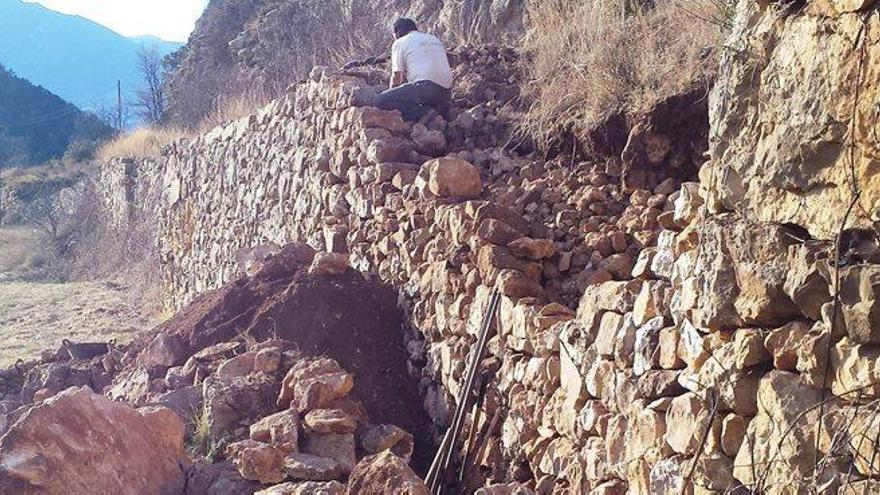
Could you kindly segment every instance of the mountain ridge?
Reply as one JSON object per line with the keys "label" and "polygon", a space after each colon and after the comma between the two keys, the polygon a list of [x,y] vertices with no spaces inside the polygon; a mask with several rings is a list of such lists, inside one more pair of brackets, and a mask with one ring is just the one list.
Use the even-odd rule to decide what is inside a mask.
{"label": "mountain ridge", "polygon": [[101,141],[112,134],[112,129],[95,117],[85,112],[44,88],[22,78],[0,64],[0,167],[37,165],[51,159],[62,157],[68,151],[79,157],[87,157]]}
{"label": "mountain ridge", "polygon": [[0,0],[0,62],[21,77],[45,88],[77,106],[88,109],[96,109],[115,101],[116,81],[121,81],[125,95],[132,95],[141,83],[137,67],[137,53],[141,46],[152,44],[164,55],[176,50],[181,44],[143,36],[128,38],[105,26],[80,16],[60,13],[38,4],[26,3],[19,0]]}

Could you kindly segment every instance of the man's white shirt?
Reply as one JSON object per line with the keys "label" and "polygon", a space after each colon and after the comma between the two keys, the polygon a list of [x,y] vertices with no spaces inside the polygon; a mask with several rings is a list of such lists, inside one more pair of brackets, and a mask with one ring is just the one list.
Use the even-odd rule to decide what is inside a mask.
{"label": "man's white shirt", "polygon": [[392,71],[397,72],[405,72],[409,83],[428,80],[448,89],[452,86],[453,78],[445,48],[438,38],[429,34],[413,31],[395,41],[392,46]]}

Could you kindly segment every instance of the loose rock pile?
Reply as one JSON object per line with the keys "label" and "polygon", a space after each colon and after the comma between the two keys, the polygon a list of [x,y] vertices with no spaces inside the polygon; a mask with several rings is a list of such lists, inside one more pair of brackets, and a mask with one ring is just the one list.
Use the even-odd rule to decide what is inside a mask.
{"label": "loose rock pile", "polygon": [[[91,359],[72,359],[64,349],[40,362],[5,371],[0,456],[0,490],[4,493],[60,493],[65,486],[77,493],[252,493],[267,485],[264,493],[380,493],[387,481],[369,476],[376,470],[394,476],[414,494],[426,492],[423,483],[408,466],[416,446],[411,432],[380,420],[395,417],[425,435],[418,402],[404,367],[406,359],[399,321],[386,315],[370,316],[374,312],[397,312],[394,304],[381,303],[382,288],[352,273],[343,256],[316,253],[306,246],[292,244],[252,266],[254,274],[200,298],[170,321],[137,340],[123,352],[119,348]],[[329,355],[362,354],[383,364],[368,371],[359,357],[342,357],[357,369],[362,386],[356,388],[354,376]],[[288,310],[301,316],[279,318],[273,337],[262,336],[265,318]],[[346,342],[323,346],[309,327],[322,324],[321,334]],[[102,468],[81,470],[71,457]],[[197,462],[190,469],[183,441]],[[309,298],[319,298],[324,306],[308,306]],[[423,454],[431,438],[419,437]],[[310,322],[309,311],[322,313]],[[358,487],[346,489],[348,479]],[[351,296],[359,291],[366,300]]]}

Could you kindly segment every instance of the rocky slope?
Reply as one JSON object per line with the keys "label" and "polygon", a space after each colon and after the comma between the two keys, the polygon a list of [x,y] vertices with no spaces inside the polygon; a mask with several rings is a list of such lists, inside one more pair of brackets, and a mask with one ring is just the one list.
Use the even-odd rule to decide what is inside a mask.
{"label": "rocky slope", "polygon": [[[710,161],[701,162],[703,128],[664,127],[662,115],[695,116],[707,103],[682,95],[675,110],[661,105],[631,130],[621,157],[546,158],[511,145],[506,136],[517,77],[500,69],[516,52],[491,48],[457,50],[459,80],[451,117],[412,124],[369,105],[384,82],[381,69],[342,73],[318,66],[303,83],[252,116],[190,141],[175,143],[160,159],[119,161],[104,165],[105,194],[123,226],[131,209],[150,211],[160,219],[156,234],[171,306],[198,308],[202,293],[234,282],[251,263],[295,240],[326,251],[324,267],[345,267],[341,260],[397,289],[404,314],[407,367],[418,381],[423,406],[438,432],[445,430],[492,289],[502,292],[496,333],[489,343],[486,401],[472,418],[481,449],[471,450],[460,491],[487,494],[527,493],[670,494],[693,493],[873,493],[878,490],[877,375],[880,364],[880,327],[876,289],[880,247],[871,231],[872,157],[878,154],[862,98],[873,101],[873,87],[857,74],[873,72],[877,16],[875,2],[756,2],[740,0],[720,85],[711,94]],[[365,481],[392,480],[418,494],[425,490],[388,452],[354,469],[347,482],[350,493]],[[278,466],[278,457],[257,435],[227,453],[247,479],[257,466]],[[193,326],[195,336],[208,336],[239,327],[222,319]],[[837,175],[842,149],[855,150],[848,175]],[[281,386],[314,383],[294,373]],[[153,373],[138,372],[149,397]],[[825,180],[820,187],[796,185],[817,175]],[[284,473],[270,469],[263,482],[277,483]],[[803,56],[792,46],[825,47]],[[129,355],[150,355],[151,344]],[[274,321],[296,321],[290,313]]]}

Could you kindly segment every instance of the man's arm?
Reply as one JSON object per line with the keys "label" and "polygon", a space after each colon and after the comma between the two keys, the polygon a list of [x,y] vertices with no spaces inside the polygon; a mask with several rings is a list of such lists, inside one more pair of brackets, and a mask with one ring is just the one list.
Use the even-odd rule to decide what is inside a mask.
{"label": "man's arm", "polygon": [[390,88],[394,88],[400,86],[406,82],[406,73],[402,71],[392,71],[392,75],[390,83]]}
{"label": "man's arm", "polygon": [[391,78],[389,86],[392,89],[405,83],[406,81],[406,63],[405,56],[403,52],[403,47],[399,39],[392,44],[391,55]]}

